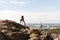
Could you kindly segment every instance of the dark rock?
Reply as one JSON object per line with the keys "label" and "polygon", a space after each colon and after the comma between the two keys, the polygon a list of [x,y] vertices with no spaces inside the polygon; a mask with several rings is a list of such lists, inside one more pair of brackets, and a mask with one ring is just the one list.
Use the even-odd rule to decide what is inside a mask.
{"label": "dark rock", "polygon": [[47,33],[47,36],[43,39],[46,40],[54,40],[52,36],[51,37],[51,33]]}
{"label": "dark rock", "polygon": [[6,40],[6,39],[5,35],[1,32],[0,33],[0,40]]}
{"label": "dark rock", "polygon": [[41,31],[38,30],[38,29],[34,29],[30,32],[32,33],[41,35]]}
{"label": "dark rock", "polygon": [[11,35],[11,39],[14,40],[28,40],[29,39],[29,35],[22,33],[14,33]]}

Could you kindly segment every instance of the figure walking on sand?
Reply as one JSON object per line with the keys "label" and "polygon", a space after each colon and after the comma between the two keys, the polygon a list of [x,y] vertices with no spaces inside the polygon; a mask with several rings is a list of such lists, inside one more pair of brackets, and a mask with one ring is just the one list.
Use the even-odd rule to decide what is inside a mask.
{"label": "figure walking on sand", "polygon": [[20,23],[21,24],[25,26],[26,26],[25,19],[24,21],[24,16],[21,16]]}

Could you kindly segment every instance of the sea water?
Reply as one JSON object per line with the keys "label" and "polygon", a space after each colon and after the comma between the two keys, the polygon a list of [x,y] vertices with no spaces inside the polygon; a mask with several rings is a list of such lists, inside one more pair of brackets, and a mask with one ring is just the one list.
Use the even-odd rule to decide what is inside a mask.
{"label": "sea water", "polygon": [[31,28],[41,28],[41,24],[43,29],[51,28],[55,28],[60,26],[60,23],[41,23],[43,24],[35,23],[28,23],[27,25]]}

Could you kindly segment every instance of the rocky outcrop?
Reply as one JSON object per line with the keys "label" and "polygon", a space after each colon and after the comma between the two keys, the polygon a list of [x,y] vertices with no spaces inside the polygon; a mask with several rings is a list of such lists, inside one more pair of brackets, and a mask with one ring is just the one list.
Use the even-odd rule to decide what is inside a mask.
{"label": "rocky outcrop", "polygon": [[29,27],[25,26],[22,25],[13,21],[9,20],[0,20],[0,40],[49,40],[47,39],[53,40],[53,37],[43,30],[43,31],[40,29],[30,29]]}
{"label": "rocky outcrop", "polygon": [[51,33],[47,33],[46,38],[45,36],[44,40],[54,40],[52,36],[51,37]]}
{"label": "rocky outcrop", "polygon": [[0,34],[0,40],[6,40],[5,36],[1,31]]}
{"label": "rocky outcrop", "polygon": [[14,33],[11,35],[11,39],[14,40],[28,40],[29,39],[29,35],[22,33]]}

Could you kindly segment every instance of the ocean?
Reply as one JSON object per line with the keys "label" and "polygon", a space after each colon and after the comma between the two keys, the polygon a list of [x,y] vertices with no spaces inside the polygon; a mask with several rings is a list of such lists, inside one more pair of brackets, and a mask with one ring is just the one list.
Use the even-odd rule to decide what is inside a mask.
{"label": "ocean", "polygon": [[41,28],[41,27],[45,29],[49,28],[53,28],[58,27],[60,26],[60,23],[39,23],[41,24],[37,23],[27,23],[27,27],[28,26],[31,28]]}

